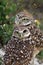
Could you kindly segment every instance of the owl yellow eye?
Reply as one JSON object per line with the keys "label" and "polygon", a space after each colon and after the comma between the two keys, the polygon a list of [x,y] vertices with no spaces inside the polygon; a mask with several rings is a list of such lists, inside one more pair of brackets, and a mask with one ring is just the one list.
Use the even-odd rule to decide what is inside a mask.
{"label": "owl yellow eye", "polygon": [[19,33],[17,30],[16,33]]}
{"label": "owl yellow eye", "polygon": [[23,33],[26,33],[27,31],[28,30],[24,30]]}

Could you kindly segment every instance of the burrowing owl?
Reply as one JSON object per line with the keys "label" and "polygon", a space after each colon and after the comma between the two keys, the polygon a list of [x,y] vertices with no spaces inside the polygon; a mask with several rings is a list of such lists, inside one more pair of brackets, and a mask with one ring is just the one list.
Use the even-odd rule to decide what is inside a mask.
{"label": "burrowing owl", "polygon": [[37,28],[34,22],[34,20],[32,16],[28,16],[30,15],[25,11],[24,11],[22,12],[21,12],[16,15],[14,27],[14,31],[11,38],[6,46],[6,52],[4,56],[4,61],[5,65],[28,65],[33,57],[35,57],[35,55],[37,54],[37,50],[39,53],[39,50],[43,48],[43,35],[41,31],[39,31],[41,30]]}

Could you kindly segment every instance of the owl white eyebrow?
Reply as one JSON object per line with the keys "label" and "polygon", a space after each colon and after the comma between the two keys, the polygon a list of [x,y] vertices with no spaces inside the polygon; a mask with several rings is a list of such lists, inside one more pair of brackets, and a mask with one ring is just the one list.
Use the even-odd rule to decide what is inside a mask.
{"label": "owl white eyebrow", "polygon": [[23,33],[23,31],[19,31],[19,33]]}
{"label": "owl white eyebrow", "polygon": [[26,23],[23,22],[23,25],[27,25],[31,24],[31,21],[30,21]]}
{"label": "owl white eyebrow", "polygon": [[14,30],[14,32],[20,32],[18,30]]}

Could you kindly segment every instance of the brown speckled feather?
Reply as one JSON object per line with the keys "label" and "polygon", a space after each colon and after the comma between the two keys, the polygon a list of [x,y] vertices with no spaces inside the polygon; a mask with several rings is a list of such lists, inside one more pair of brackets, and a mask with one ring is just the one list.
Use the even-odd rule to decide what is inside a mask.
{"label": "brown speckled feather", "polygon": [[[4,64],[7,65],[28,65],[32,59],[32,57],[34,57],[37,52],[37,50],[41,51],[39,50],[43,48],[43,35],[41,31],[40,32],[40,28],[39,30],[34,23],[32,18],[28,18],[30,17],[26,14],[24,13],[26,12],[21,12],[17,14],[15,20],[15,25],[13,34],[11,38],[6,46],[6,51],[4,57]],[[36,52],[35,53],[35,51],[36,51]]]}

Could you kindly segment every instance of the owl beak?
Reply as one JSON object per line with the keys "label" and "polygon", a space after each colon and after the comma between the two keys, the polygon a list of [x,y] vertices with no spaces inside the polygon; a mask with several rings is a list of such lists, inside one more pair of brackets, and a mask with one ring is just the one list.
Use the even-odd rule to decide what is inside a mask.
{"label": "owl beak", "polygon": [[21,38],[23,38],[23,31],[19,31],[20,37]]}

